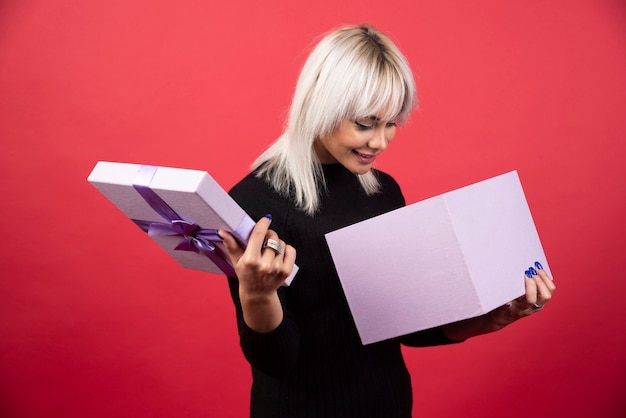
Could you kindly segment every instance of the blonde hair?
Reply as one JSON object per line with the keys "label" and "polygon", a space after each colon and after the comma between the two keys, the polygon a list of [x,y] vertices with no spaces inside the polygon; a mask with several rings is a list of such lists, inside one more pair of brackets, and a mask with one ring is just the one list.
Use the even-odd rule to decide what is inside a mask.
{"label": "blonde hair", "polygon": [[[324,36],[310,54],[301,71],[293,98],[285,131],[272,145],[257,158],[251,168],[258,169],[257,176],[263,178],[281,194],[293,198],[297,207],[312,216],[319,208],[320,192],[326,186],[321,165],[313,149],[315,140],[329,134],[344,120],[351,120],[374,115],[383,120],[395,120],[399,123],[405,122],[417,101],[415,85],[410,67],[402,54],[389,38],[369,25],[343,27]],[[358,176],[364,191],[369,195],[379,192],[380,185],[374,174],[370,171]]]}

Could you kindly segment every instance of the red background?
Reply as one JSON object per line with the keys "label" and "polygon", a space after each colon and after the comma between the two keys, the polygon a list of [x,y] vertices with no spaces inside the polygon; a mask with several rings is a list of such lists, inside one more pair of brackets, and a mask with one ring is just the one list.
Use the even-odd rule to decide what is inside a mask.
{"label": "red background", "polygon": [[0,3],[0,211],[3,237],[0,247],[0,414],[4,417],[244,417],[247,411],[250,373],[238,347],[233,311],[224,278],[180,268],[85,181],[98,159],[208,170],[226,189],[244,175],[255,156],[280,133],[298,71],[315,36],[345,23],[370,22],[389,34],[406,54],[417,77],[421,106],[377,166],[397,177],[409,203],[514,169],[519,171],[559,292],[546,310],[503,331],[451,347],[405,350],[414,385],[416,415],[431,417],[622,417],[626,411],[626,335],[624,323],[625,178],[626,170],[626,5],[619,0],[487,1],[320,0],[313,2],[231,0],[217,4],[207,1],[102,0],[28,1],[6,0]]}

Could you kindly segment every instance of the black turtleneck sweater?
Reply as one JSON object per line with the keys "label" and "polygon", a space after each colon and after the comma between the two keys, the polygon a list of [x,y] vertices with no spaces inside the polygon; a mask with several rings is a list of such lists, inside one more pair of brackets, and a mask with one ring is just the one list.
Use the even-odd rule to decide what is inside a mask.
{"label": "black turtleneck sweater", "polygon": [[[322,195],[320,211],[312,217],[295,208],[291,200],[279,195],[261,179],[249,174],[230,191],[231,195],[255,221],[268,213],[273,217],[271,227],[283,240],[296,248],[299,271],[291,285],[278,290],[284,311],[284,319],[277,329],[267,333],[260,333],[248,328],[243,320],[236,278],[229,278],[232,297],[236,308],[241,347],[252,368],[251,418],[314,417],[324,418],[411,417],[412,401],[411,381],[401,353],[401,345],[424,346],[451,343],[438,328],[368,345],[362,345],[340,284],[324,235],[329,232],[395,209],[405,205],[400,188],[393,178],[383,172],[375,171],[382,185],[381,192],[372,196],[366,196],[356,176],[339,164],[323,165],[328,190]],[[386,279],[381,276],[381,287]]]}

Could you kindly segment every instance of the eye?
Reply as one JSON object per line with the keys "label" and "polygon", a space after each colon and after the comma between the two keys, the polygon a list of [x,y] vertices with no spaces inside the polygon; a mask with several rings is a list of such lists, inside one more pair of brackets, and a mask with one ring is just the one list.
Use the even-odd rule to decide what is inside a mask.
{"label": "eye", "polygon": [[394,127],[398,126],[397,125],[397,123],[394,119],[394,121],[387,122],[386,125],[387,128]]}
{"label": "eye", "polygon": [[359,118],[354,121],[354,122],[358,129],[362,130],[366,130],[371,129],[375,127],[377,123],[373,118],[369,117],[362,117],[364,118]]}

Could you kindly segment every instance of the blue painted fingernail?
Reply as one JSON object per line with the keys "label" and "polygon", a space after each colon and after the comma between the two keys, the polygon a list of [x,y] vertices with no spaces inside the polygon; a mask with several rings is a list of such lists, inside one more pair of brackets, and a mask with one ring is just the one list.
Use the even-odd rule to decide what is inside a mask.
{"label": "blue painted fingernail", "polygon": [[268,214],[264,216],[266,218],[270,220],[272,220],[272,215],[270,214]]}
{"label": "blue painted fingernail", "polygon": [[543,267],[541,263],[537,261],[535,263],[535,267],[538,269],[543,270]]}
{"label": "blue painted fingernail", "polygon": [[525,273],[526,277],[531,278],[532,278],[532,275],[529,270],[526,270]]}
{"label": "blue painted fingernail", "polygon": [[532,267],[529,268],[529,272],[530,272],[532,276],[536,276],[537,275],[537,271]]}

